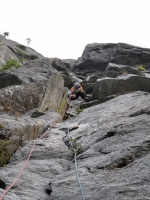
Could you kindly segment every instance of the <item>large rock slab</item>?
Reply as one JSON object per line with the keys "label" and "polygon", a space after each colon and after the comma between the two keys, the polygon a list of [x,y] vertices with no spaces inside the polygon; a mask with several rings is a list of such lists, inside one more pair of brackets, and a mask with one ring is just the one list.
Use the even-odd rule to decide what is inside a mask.
{"label": "large rock slab", "polygon": [[141,91],[150,92],[150,78],[142,76],[138,76],[129,74],[125,75],[119,76],[116,78],[108,78],[98,79],[95,85],[93,92],[92,98],[95,99],[105,100],[108,96],[117,95],[129,92],[137,91]]}
{"label": "large rock slab", "polygon": [[75,72],[82,75],[86,77],[93,74],[97,75],[100,77],[102,77],[105,70],[108,64],[109,63],[113,63],[123,65],[133,66],[142,65],[147,68],[149,68],[150,64],[150,49],[141,48],[135,46],[122,43],[95,43],[91,44],[88,44],[85,48],[82,55],[77,61],[75,64],[74,68]]}
{"label": "large rock slab", "polygon": [[22,67],[16,70],[6,71],[4,72],[7,73],[11,73],[15,75],[20,79],[22,80],[23,84],[41,84],[45,85],[51,74],[51,73],[56,72],[58,71],[51,66],[52,62],[52,59],[46,58],[43,58],[39,59],[27,61],[21,66]]}
{"label": "large rock slab", "polygon": [[10,115],[20,115],[25,113],[30,110],[35,108],[39,109],[40,113],[48,110],[53,110],[57,111],[61,110],[60,113],[63,113],[66,103],[68,92],[67,88],[64,88],[64,78],[57,73],[53,73],[50,77],[48,82],[47,83],[46,87],[43,85],[37,85],[33,84],[29,85],[15,85],[4,88],[0,90],[0,114],[2,114],[6,113]]}
{"label": "large rock slab", "polygon": [[51,66],[55,69],[60,72],[60,73],[63,77],[65,82],[64,83],[65,87],[71,88],[74,82],[78,81],[82,81],[78,76],[77,74],[73,73],[73,68],[76,61],[72,59],[66,59],[62,60],[57,58],[53,58],[52,61],[52,62]]}
{"label": "large rock slab", "polygon": [[47,84],[47,89],[46,87],[45,93],[42,98],[40,108],[39,106],[39,111],[43,112],[47,110],[56,110],[61,114],[63,114],[65,108],[67,104],[68,89],[66,88],[64,88],[64,78],[60,75],[57,73],[53,73],[50,78]]}
{"label": "large rock slab", "polygon": [[6,113],[10,115],[16,115],[14,116],[20,115],[34,108],[38,108],[42,99],[42,94],[44,93],[41,86],[31,85],[13,85],[15,86],[11,86],[1,89],[0,92],[0,114],[4,114]]}
{"label": "large rock slab", "polygon": [[60,118],[60,115],[56,112],[54,112],[50,111],[52,112],[48,112],[43,116],[41,116],[35,119],[36,118],[31,118],[31,114],[19,117],[15,117],[6,115],[0,115],[0,166],[6,165],[9,161],[11,157],[18,148],[21,142],[25,141],[26,140],[31,140],[35,139],[41,135],[43,134],[43,130],[44,130],[46,126],[49,126]]}
{"label": "large rock slab", "polygon": [[137,75],[143,75],[142,72],[141,72],[137,69],[124,65],[120,65],[112,63],[109,63],[105,71],[104,76],[107,77],[115,78],[120,75],[134,74]]}
{"label": "large rock slab", "polygon": [[[150,137],[149,132],[149,103],[150,93],[136,92],[135,93],[123,95],[102,104],[86,109],[75,118],[68,122],[68,124],[78,123],[80,127],[69,132],[73,140],[77,138],[77,142],[82,145],[84,153],[78,156],[78,163],[80,179],[83,191],[86,199],[129,199],[149,199],[149,172],[148,168],[150,155],[149,150],[149,141]],[[60,193],[54,192],[51,195],[52,199],[72,199],[74,198],[81,199],[78,188],[74,188],[75,182],[72,180],[73,172],[75,173],[73,164],[71,167],[71,172],[67,172],[71,180],[70,184],[66,184],[66,173],[61,176],[61,181],[56,178],[54,181],[54,191],[58,189]],[[66,190],[62,198],[61,192]],[[69,194],[66,191],[70,189]]]}
{"label": "large rock slab", "polygon": [[[23,199],[38,199],[49,200],[49,195],[47,194],[45,189],[50,180],[63,172],[65,172],[68,170],[68,166],[72,157],[71,153],[63,142],[63,138],[66,134],[57,130],[57,132],[53,131],[47,134],[47,136],[39,140],[36,145],[33,153],[26,169],[22,175],[22,178],[18,182],[14,188],[18,188],[15,193],[11,191],[3,198],[10,199],[14,199],[18,200]],[[2,175],[2,179],[7,186],[12,182],[14,178],[18,173],[24,164],[25,160],[29,153],[33,145],[33,141],[28,142],[23,142],[20,148],[21,151],[16,152],[12,158],[11,164],[8,168],[6,167],[1,169],[0,175]],[[30,188],[30,184],[32,184],[32,194]],[[0,194],[1,196],[2,189],[0,189]],[[7,172],[5,168],[9,169]],[[23,191],[20,186],[24,188]],[[35,181],[33,181],[36,180],[36,184]]]}
{"label": "large rock slab", "polygon": [[[78,143],[82,145],[83,153],[77,156],[77,161],[80,180],[85,199],[92,200],[107,199],[105,200],[120,199],[127,200],[131,199],[135,200],[140,199],[149,199],[150,193],[149,187],[150,187],[149,181],[150,177],[149,171],[150,159],[150,137],[149,133],[150,125],[150,120],[149,116],[150,110],[149,104],[150,98],[150,94],[145,92],[135,92],[128,94],[122,95],[104,103],[86,109],[74,118],[70,119],[55,126],[47,136],[38,141],[30,160],[24,172],[13,188],[6,195],[3,199],[16,199],[21,200],[42,199],[46,200],[51,199],[59,199],[63,200],[70,199],[82,199],[78,185],[73,157],[71,152],[65,144],[68,139],[66,135],[69,127],[72,140],[76,139]],[[22,143],[19,150],[17,151],[8,165],[0,168],[1,179],[8,187],[15,179],[23,165],[33,144],[33,141],[27,141]],[[53,183],[51,197],[46,193],[45,189],[49,181]],[[0,196],[4,190],[0,187]]]}
{"label": "large rock slab", "polygon": [[[0,69],[3,64],[5,64],[9,60],[15,59],[19,60],[21,57],[25,59],[26,60],[32,60],[33,58],[43,58],[43,56],[39,53],[37,52],[33,49],[29,47],[23,45],[24,47],[24,49],[20,48],[21,45],[20,44],[16,42],[5,38],[4,36],[0,35],[0,62],[1,60],[0,65]],[[33,56],[34,54],[34,57]]]}

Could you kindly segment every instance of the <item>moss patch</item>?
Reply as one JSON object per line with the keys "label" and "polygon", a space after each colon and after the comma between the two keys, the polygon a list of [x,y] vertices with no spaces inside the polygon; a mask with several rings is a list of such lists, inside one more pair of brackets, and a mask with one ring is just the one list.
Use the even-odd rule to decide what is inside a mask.
{"label": "moss patch", "polygon": [[76,151],[76,155],[78,155],[82,153],[83,152],[83,148],[81,144],[78,144],[76,139],[72,139],[71,137],[72,147],[70,148],[74,156]]}
{"label": "moss patch", "polygon": [[0,130],[3,130],[4,128],[4,127],[1,123],[0,125]]}
{"label": "moss patch", "polygon": [[33,54],[30,54],[29,57],[31,60],[38,59],[38,56]]}
{"label": "moss patch", "polygon": [[146,69],[141,65],[139,66],[138,67],[139,72],[140,71],[144,71]]}
{"label": "moss patch", "polygon": [[84,110],[79,108],[76,110],[77,114],[79,114]]}
{"label": "moss patch", "polygon": [[63,114],[66,103],[66,99],[63,99],[61,102],[61,103],[58,109],[58,112],[61,116]]}
{"label": "moss patch", "polygon": [[1,167],[7,164],[12,154],[12,150],[10,141],[8,141],[0,140],[0,167]]}
{"label": "moss patch", "polygon": [[26,46],[22,45],[23,44],[19,44],[16,46],[23,50],[26,50]]}

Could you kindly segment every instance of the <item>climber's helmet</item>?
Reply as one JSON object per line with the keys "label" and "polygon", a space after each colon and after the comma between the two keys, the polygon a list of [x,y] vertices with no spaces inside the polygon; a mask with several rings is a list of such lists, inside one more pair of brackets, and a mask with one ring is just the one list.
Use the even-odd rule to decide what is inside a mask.
{"label": "climber's helmet", "polygon": [[81,88],[81,86],[79,82],[75,82],[74,84],[74,88],[75,90]]}

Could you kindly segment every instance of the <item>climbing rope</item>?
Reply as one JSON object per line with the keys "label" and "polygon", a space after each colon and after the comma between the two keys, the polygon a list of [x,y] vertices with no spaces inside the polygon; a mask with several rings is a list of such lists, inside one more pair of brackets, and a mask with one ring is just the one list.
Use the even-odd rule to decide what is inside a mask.
{"label": "climbing rope", "polygon": [[[38,140],[43,138],[51,129],[53,127],[62,120],[66,112],[67,106],[68,106],[67,104],[64,112],[61,118],[57,121],[51,126],[48,128],[46,132],[44,132],[44,134],[35,140],[33,144],[32,148],[29,154],[27,159],[24,164],[20,172],[12,184],[5,190],[0,198],[0,200],[2,200],[5,195],[14,185],[22,174],[29,160],[31,155]],[[76,159],[76,150],[77,149],[73,148],[73,144],[72,144],[69,132],[69,127],[68,129],[68,133],[69,141],[71,146],[74,150],[75,154],[74,158],[75,160],[76,171],[78,182],[78,183],[82,197],[82,200],[85,200],[81,185],[79,176],[77,164]]]}
{"label": "climbing rope", "polygon": [[73,146],[70,136],[69,132],[69,128],[68,127],[68,132],[69,142],[75,153],[74,157],[76,170],[77,178],[78,179],[78,183],[80,190],[82,198],[82,200],[85,200],[84,196],[81,185],[79,176],[77,164],[76,157],[76,150]]}
{"label": "climbing rope", "polygon": [[[14,187],[14,185],[22,174],[28,162],[31,155],[38,140],[43,138],[51,129],[51,128],[61,121],[63,118],[66,112],[67,106],[67,104],[64,112],[61,118],[57,121],[51,126],[48,128],[46,132],[44,132],[44,134],[35,140],[31,150],[26,161],[25,162],[20,172],[12,184],[5,190],[0,198],[0,200],[2,200],[5,195],[12,187],[13,185]],[[67,103],[68,105],[68,102]]]}

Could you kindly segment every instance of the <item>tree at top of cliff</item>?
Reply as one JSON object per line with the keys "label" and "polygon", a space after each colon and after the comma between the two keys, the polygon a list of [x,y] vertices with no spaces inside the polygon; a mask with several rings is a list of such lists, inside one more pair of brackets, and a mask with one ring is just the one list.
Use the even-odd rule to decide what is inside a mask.
{"label": "tree at top of cliff", "polygon": [[30,38],[26,38],[25,40],[27,41],[27,46],[30,44],[31,40]]}
{"label": "tree at top of cliff", "polygon": [[9,36],[9,32],[5,32],[3,33],[4,37],[8,37]]}

